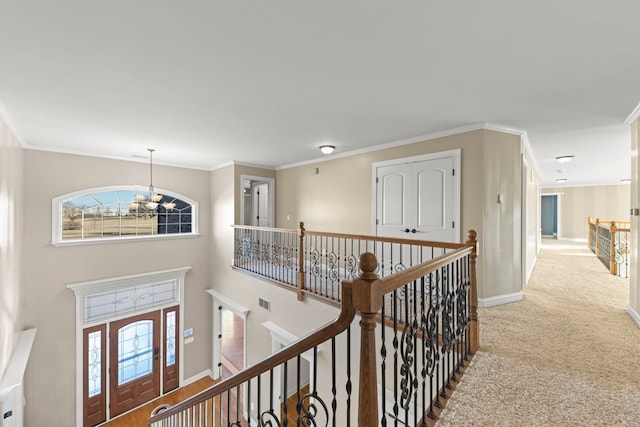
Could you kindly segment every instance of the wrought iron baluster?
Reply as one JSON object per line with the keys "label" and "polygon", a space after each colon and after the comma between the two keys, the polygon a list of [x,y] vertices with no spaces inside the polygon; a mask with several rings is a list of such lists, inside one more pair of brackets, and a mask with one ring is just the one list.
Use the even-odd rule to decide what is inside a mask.
{"label": "wrought iron baluster", "polygon": [[346,387],[347,397],[346,405],[347,413],[347,426],[350,426],[351,414],[351,394],[352,390],[351,369],[351,329],[350,325],[347,329],[347,365],[346,369],[347,377]]}

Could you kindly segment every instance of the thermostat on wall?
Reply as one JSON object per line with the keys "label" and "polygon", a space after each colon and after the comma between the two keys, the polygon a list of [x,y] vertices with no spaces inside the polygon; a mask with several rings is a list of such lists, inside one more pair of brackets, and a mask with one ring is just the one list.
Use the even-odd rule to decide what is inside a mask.
{"label": "thermostat on wall", "polygon": [[193,335],[193,328],[189,328],[189,329],[184,330],[184,337],[188,337]]}

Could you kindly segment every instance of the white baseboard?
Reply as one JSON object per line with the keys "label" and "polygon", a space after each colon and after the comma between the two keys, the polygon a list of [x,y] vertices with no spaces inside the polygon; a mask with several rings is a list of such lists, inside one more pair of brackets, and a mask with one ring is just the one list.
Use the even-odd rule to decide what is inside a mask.
{"label": "white baseboard", "polygon": [[209,369],[184,380],[182,386],[185,386],[195,382],[207,376],[213,378],[213,372]]}
{"label": "white baseboard", "polygon": [[483,308],[487,308],[505,304],[521,301],[523,299],[523,295],[521,291],[516,293],[502,295],[486,298],[478,298],[478,307]]}
{"label": "white baseboard", "polygon": [[640,313],[637,312],[632,306],[628,306],[628,307],[627,311],[630,316],[636,323],[640,328]]}

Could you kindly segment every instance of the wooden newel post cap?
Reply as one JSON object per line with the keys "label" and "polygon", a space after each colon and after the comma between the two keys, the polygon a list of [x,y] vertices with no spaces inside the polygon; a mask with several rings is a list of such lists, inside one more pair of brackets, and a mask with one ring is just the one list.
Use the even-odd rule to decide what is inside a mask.
{"label": "wooden newel post cap", "polygon": [[471,241],[476,241],[477,236],[477,232],[474,230],[469,230],[467,233],[468,240]]}
{"label": "wooden newel post cap", "polygon": [[373,253],[366,252],[361,255],[359,260],[360,278],[363,279],[378,279],[378,275],[376,273],[378,266],[378,262],[376,257]]}

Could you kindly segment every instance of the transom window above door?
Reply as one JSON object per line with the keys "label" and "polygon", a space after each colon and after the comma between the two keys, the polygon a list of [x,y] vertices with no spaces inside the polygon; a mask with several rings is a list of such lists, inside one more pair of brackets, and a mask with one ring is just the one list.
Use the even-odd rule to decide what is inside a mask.
{"label": "transom window above door", "polygon": [[146,189],[138,186],[120,186],[84,190],[60,196],[53,199],[52,208],[53,225],[52,230],[52,243],[57,246],[62,245],[159,238],[193,236],[197,235],[197,217],[198,203],[182,195],[158,189],[158,194],[153,194],[151,198]]}

